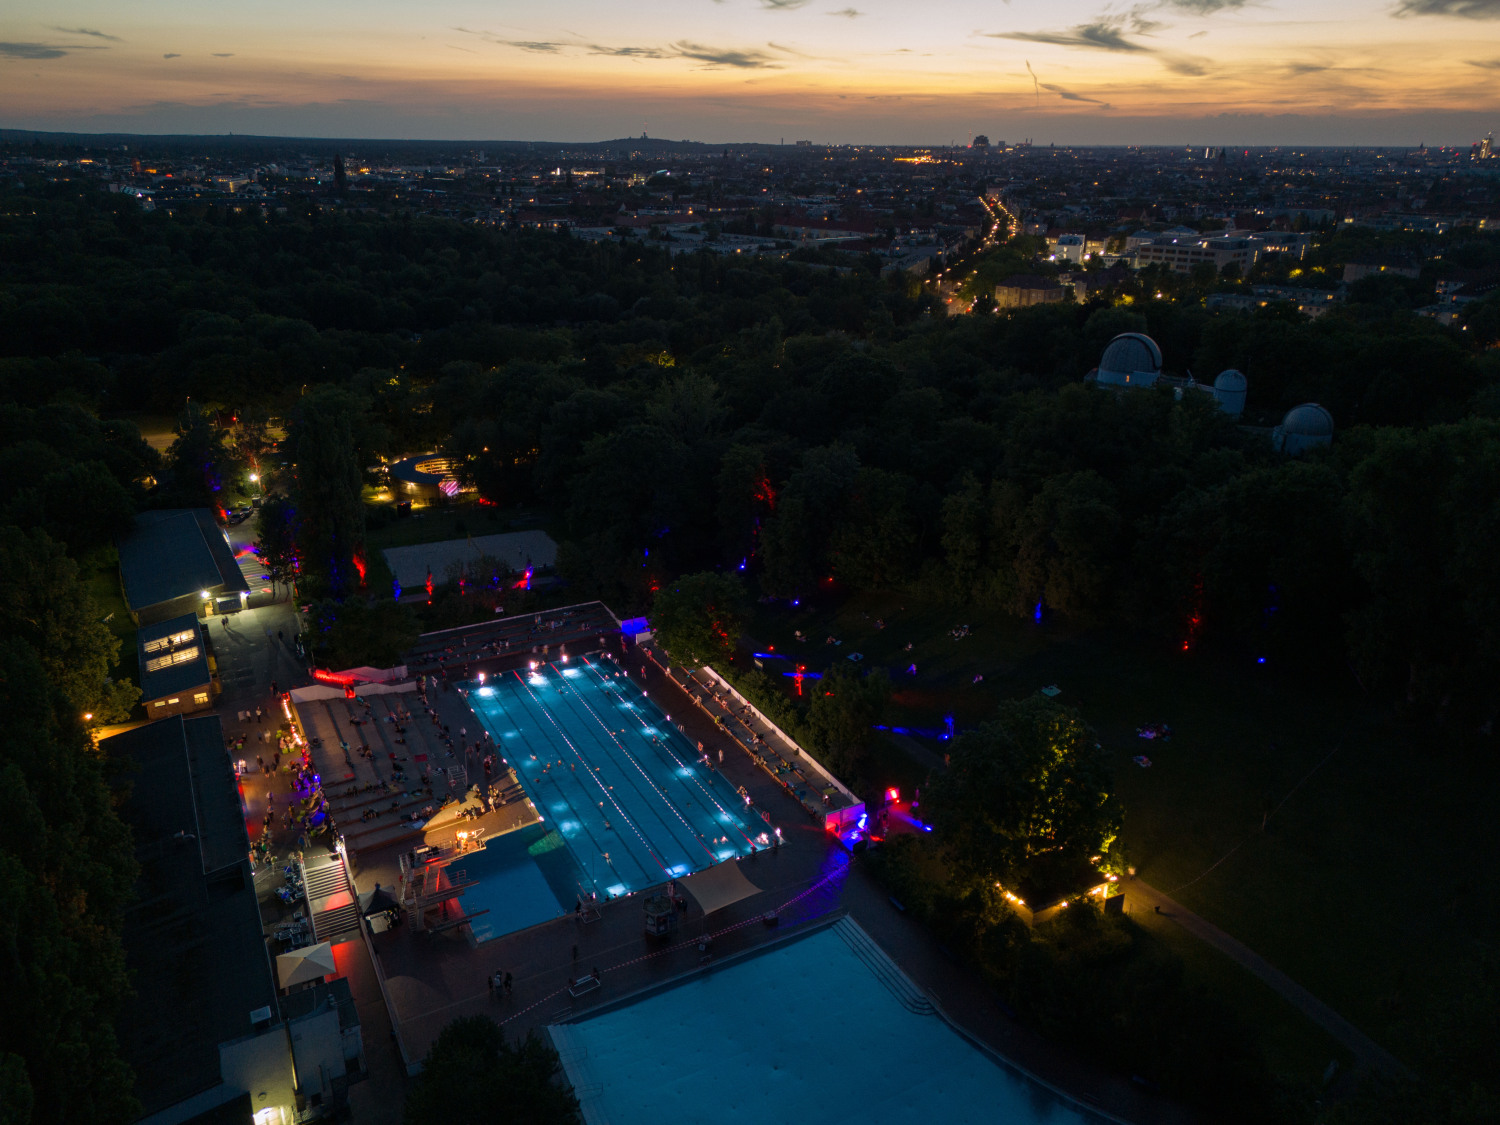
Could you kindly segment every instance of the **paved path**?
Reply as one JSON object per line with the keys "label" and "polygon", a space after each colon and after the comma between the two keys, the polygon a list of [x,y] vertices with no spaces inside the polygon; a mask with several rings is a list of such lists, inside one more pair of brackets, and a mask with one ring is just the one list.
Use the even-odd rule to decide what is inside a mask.
{"label": "paved path", "polygon": [[1125,882],[1125,898],[1131,910],[1144,911],[1154,910],[1170,918],[1190,933],[1217,949],[1256,976],[1351,1052],[1358,1069],[1390,1074],[1410,1074],[1397,1059],[1329,1006],[1238,940],[1180,905],[1164,893],[1137,879]]}

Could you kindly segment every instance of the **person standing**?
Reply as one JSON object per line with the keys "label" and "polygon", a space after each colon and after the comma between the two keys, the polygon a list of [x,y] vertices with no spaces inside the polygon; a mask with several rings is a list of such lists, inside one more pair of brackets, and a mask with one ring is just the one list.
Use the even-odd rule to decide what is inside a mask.
{"label": "person standing", "polygon": [[503,988],[505,997],[508,998],[512,995],[513,979],[511,973],[506,972],[504,976]]}

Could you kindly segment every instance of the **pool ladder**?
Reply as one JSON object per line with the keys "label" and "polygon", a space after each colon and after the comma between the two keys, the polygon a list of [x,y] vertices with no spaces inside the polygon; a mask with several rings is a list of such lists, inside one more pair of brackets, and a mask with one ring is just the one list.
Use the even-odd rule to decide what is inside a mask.
{"label": "pool ladder", "polygon": [[935,1015],[935,1008],[923,992],[890,958],[856,922],[846,916],[831,927],[854,953],[891,992],[902,1006],[916,1015]]}

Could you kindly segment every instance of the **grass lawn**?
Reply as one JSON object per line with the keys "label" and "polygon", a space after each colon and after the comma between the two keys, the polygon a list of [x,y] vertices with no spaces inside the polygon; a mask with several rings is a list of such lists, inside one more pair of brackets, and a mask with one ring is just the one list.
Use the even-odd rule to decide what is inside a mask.
{"label": "grass lawn", "polygon": [[[1063,689],[1059,701],[1079,707],[1111,754],[1126,815],[1122,839],[1141,877],[1242,940],[1418,1070],[1439,1074],[1460,1030],[1443,1030],[1500,932],[1500,911],[1474,878],[1490,837],[1488,804],[1500,781],[1500,765],[1447,752],[1433,729],[1403,730],[1351,684],[1320,685],[1210,656],[1178,653],[1136,638],[1081,632],[983,611],[944,609],[898,596],[863,595],[813,608],[758,607],[750,628],[759,652],[772,644],[817,670],[853,651],[890,670],[896,687],[894,722],[934,728],[950,713],[961,727],[982,720],[1001,698],[1022,697],[1052,683]],[[1135,728],[1153,721],[1172,725],[1170,742],[1142,741]],[[955,642],[947,630],[969,624],[972,635]],[[1226,962],[1219,988],[1243,972]],[[1262,1019],[1269,1042],[1287,1036]],[[1150,757],[1150,769],[1131,764],[1135,754]],[[1319,1068],[1333,1057],[1323,1044]]]}

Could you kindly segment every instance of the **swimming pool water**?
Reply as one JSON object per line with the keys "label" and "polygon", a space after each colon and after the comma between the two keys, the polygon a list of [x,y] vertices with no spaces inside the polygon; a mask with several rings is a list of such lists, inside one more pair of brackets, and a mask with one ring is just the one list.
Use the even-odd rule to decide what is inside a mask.
{"label": "swimming pool water", "polygon": [[457,859],[453,866],[467,878],[478,881],[463,894],[464,911],[475,918],[469,927],[477,944],[570,913],[578,888],[578,870],[560,835],[543,824],[533,824],[488,840],[484,849]]}
{"label": "swimming pool water", "polygon": [[650,887],[749,852],[769,827],[747,815],[739,795],[718,773],[699,764],[696,748],[673,726],[643,690],[609,662],[582,658],[568,664],[544,663],[535,670],[510,672],[471,689],[468,699],[546,823],[561,833],[581,872],[581,889],[603,899]]}
{"label": "swimming pool water", "polygon": [[665,1117],[738,1125],[794,1120],[813,1122],[872,1116],[882,1120],[1003,1125],[1081,1125],[1097,1118],[1018,1072],[1003,1067],[934,1015],[911,1012],[831,927],[595,1017],[549,1028],[588,1122],[607,1121],[612,1125],[654,1125]]}

